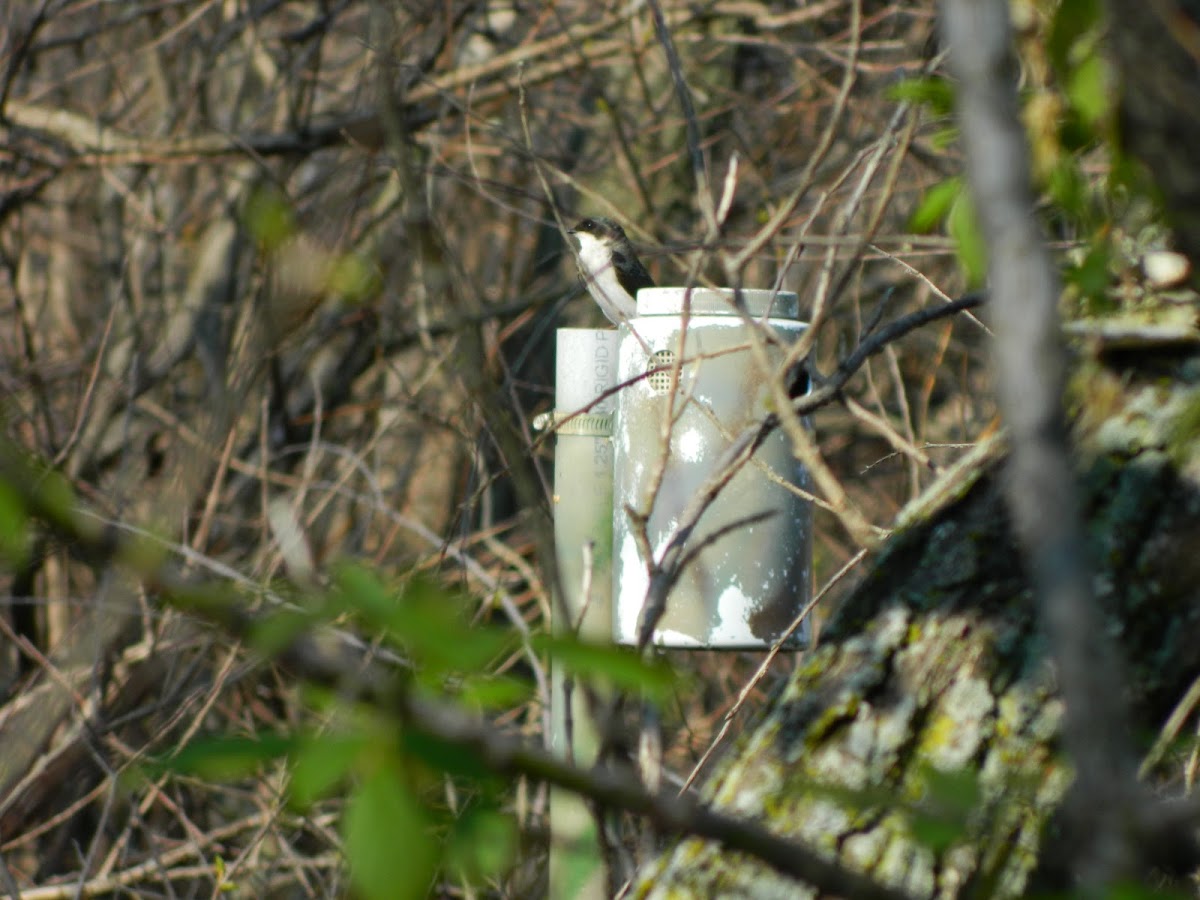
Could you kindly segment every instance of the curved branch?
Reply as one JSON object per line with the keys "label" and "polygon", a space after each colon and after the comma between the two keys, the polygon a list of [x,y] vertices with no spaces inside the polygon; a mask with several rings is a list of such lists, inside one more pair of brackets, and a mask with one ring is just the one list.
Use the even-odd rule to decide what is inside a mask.
{"label": "curved branch", "polygon": [[957,77],[956,105],[966,151],[966,169],[986,245],[990,250],[989,274],[993,291],[998,401],[1009,428],[1012,448],[1006,488],[1008,505],[1033,578],[1041,620],[1049,637],[1065,701],[1064,741],[1076,767],[1075,791],[1068,812],[1078,849],[1068,863],[1083,884],[1094,888],[1134,874],[1139,868],[1129,827],[1136,789],[1118,655],[1106,636],[1095,601],[1061,398],[1066,384],[1066,366],[1057,309],[1060,286],[1035,214],[1026,136],[1021,124],[1010,54],[1008,12],[1005,0],[943,0],[941,25],[952,71]]}

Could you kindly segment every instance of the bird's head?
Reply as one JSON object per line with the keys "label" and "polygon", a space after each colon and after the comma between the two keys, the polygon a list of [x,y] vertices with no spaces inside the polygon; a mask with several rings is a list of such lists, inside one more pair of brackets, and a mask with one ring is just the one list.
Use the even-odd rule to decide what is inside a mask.
{"label": "bird's head", "polygon": [[654,281],[641,262],[621,226],[612,220],[600,216],[581,219],[569,232],[578,242],[578,264],[593,298],[610,321],[618,325],[637,316],[636,298],[639,290],[654,286]]}
{"label": "bird's head", "polygon": [[628,239],[622,227],[611,219],[604,217],[589,217],[581,220],[568,232],[575,236],[583,243],[585,236],[604,244],[611,245],[627,243]]}

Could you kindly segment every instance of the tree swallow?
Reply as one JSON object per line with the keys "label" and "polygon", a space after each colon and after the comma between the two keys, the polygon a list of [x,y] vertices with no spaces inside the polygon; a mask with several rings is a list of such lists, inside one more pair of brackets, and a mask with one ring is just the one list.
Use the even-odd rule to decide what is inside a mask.
{"label": "tree swallow", "polygon": [[654,281],[638,258],[631,243],[620,225],[607,217],[582,218],[569,232],[579,241],[579,261],[590,293],[607,318],[617,325],[637,315],[636,296],[639,289],[654,286]]}

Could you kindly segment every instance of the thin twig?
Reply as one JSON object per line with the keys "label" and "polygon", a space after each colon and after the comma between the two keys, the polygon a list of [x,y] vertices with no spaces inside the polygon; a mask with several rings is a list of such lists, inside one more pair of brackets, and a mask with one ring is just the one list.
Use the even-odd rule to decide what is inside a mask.
{"label": "thin twig", "polygon": [[[313,630],[295,634],[277,657],[279,664],[313,684],[336,688],[340,697],[351,697],[397,716],[406,727],[472,753],[497,774],[530,777],[579,794],[606,808],[623,809],[643,816],[662,832],[706,838],[760,860],[779,872],[812,885],[824,892],[870,900],[903,900],[908,896],[848,869],[800,843],[775,834],[764,827],[703,806],[691,795],[679,796],[672,791],[648,792],[638,780],[610,768],[579,769],[548,751],[501,733],[479,718],[405,688],[406,679],[391,668],[381,668],[355,654],[330,646]],[[18,461],[0,454],[0,474],[17,491],[29,512],[97,564],[127,560],[138,575],[150,590],[181,609],[203,617],[240,641],[252,637],[261,627],[261,619],[223,595],[218,599],[206,585],[182,582],[166,567],[137,549],[121,533],[98,530],[75,509],[51,503],[23,474],[26,468]]]}
{"label": "thin twig", "polygon": [[[685,547],[703,515],[739,471],[780,424],[780,415],[772,412],[759,422],[743,430],[714,467],[713,473],[697,491],[679,517],[679,523],[653,566],[643,607],[643,623],[639,631],[639,645],[644,646],[666,608],[666,595],[678,578],[678,568],[685,554]],[[985,298],[983,293],[973,293],[946,305],[918,311],[895,321],[871,334],[816,388],[791,402],[791,411],[798,417],[812,412],[835,399],[845,384],[869,358],[897,339],[924,325],[982,304]],[[645,614],[646,610],[658,611],[658,619]]]}
{"label": "thin twig", "polygon": [[687,148],[696,187],[697,199],[710,241],[715,239],[719,231],[707,169],[701,147],[700,130],[695,108],[678,53],[660,3],[656,0],[646,0],[651,12],[657,37],[664,50],[676,95],[684,117]]}
{"label": "thin twig", "polygon": [[765,676],[770,666],[781,650],[790,645],[793,635],[809,617],[818,604],[834,586],[838,583],[866,557],[868,550],[863,548],[837,571],[821,589],[798,613],[788,627],[774,643],[752,676],[741,689],[734,703],[723,719],[719,732],[710,742],[701,757],[694,766],[680,789],[680,793],[687,791],[694,783],[716,750],[721,746],[731,727],[734,720],[753,691]]}
{"label": "thin twig", "polygon": [[1142,871],[1130,826],[1138,794],[1119,657],[1105,631],[1095,600],[1062,400],[1067,377],[1057,311],[1061,287],[1035,214],[1027,137],[1020,119],[1015,73],[1011,65],[1008,8],[1005,0],[942,0],[941,28],[952,71],[957,76],[956,105],[965,148],[968,179],[989,256],[996,341],[997,394],[1012,445],[1006,488],[1015,528],[1028,560],[1041,620],[1048,636],[1065,704],[1063,739],[1076,771],[1076,783],[1066,809],[1073,846],[1064,862],[1087,890],[1097,890]]}

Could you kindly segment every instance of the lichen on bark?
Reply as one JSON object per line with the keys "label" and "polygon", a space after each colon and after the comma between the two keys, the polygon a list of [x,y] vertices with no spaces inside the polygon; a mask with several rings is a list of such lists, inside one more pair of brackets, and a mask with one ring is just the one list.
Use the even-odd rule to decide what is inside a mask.
{"label": "lichen on bark", "polygon": [[[843,603],[791,680],[710,781],[704,794],[715,806],[759,821],[914,897],[1011,896],[1063,886],[1054,858],[1057,812],[1072,780],[1058,743],[1063,708],[1000,491],[1005,462],[1001,440],[930,492],[940,500],[903,515],[903,525],[878,552],[868,574]],[[1191,351],[1179,355],[1180,364],[1172,381],[1140,368],[1138,355],[1094,359],[1093,376],[1108,380],[1104,416],[1076,415],[1079,470],[1098,596],[1127,663],[1129,700],[1143,744],[1151,740],[1200,667],[1200,553],[1200,442],[1172,443],[1178,420],[1200,397]],[[710,896],[758,898],[816,896],[814,891],[738,855],[691,838],[678,843],[643,869],[636,896],[647,898]],[[1076,383],[1075,409],[1087,410],[1089,386]]]}

